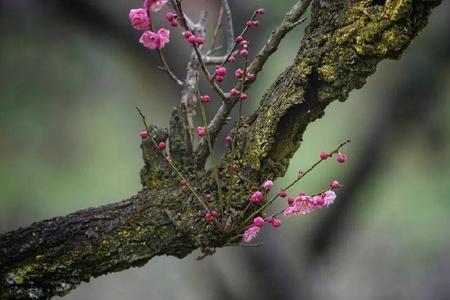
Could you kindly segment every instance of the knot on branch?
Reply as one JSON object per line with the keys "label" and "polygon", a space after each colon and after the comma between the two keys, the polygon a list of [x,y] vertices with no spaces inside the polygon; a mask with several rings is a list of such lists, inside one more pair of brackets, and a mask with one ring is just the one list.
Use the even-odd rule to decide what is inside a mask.
{"label": "knot on branch", "polygon": [[167,129],[160,128],[154,125],[150,125],[148,129],[148,138],[142,140],[141,147],[143,154],[144,165],[140,172],[141,182],[144,188],[145,189],[157,187],[165,180],[171,176],[171,170],[164,154],[162,156],[162,151],[158,146],[161,142],[165,143],[168,138],[168,133]]}

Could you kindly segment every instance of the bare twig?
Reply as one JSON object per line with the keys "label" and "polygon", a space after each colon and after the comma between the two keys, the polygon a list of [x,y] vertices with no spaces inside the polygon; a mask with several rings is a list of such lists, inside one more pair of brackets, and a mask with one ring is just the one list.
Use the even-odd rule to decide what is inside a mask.
{"label": "bare twig", "polygon": [[210,49],[207,53],[207,55],[209,55],[215,51],[216,51],[215,45],[217,40],[218,33],[221,27],[222,27],[223,11],[224,10],[223,5],[222,5],[220,9],[213,35],[213,38]]}
{"label": "bare twig", "polygon": [[[183,81],[180,80],[170,68],[161,49],[156,49],[160,59],[160,61],[162,65],[159,69],[165,71],[169,76],[171,78],[175,81],[177,85],[181,86],[184,84]],[[149,25],[150,30],[153,31],[153,28],[151,22]],[[150,18],[150,11],[148,10],[147,12]]]}
{"label": "bare twig", "polygon": [[232,17],[232,14],[229,5],[228,0],[222,0],[222,6],[224,11],[225,19],[226,36],[227,52],[232,52],[232,49],[234,45],[235,40],[234,33]]}

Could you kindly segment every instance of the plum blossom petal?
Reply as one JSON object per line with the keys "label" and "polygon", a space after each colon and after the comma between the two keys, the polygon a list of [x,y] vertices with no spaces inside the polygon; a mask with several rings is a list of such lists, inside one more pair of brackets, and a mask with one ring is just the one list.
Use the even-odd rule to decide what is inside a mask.
{"label": "plum blossom petal", "polygon": [[161,10],[163,6],[167,3],[167,0],[145,0],[144,3],[144,7],[153,11],[157,11]]}
{"label": "plum blossom petal", "polygon": [[336,196],[335,192],[330,190],[326,190],[328,191],[324,192],[323,197],[324,201],[324,205],[327,207],[332,204],[333,204],[334,200],[335,200]]}
{"label": "plum blossom petal", "polygon": [[254,226],[250,226],[247,230],[246,229],[242,237],[243,241],[247,243],[249,242],[257,236],[261,228],[257,226],[253,225]]}
{"label": "plum blossom petal", "polygon": [[129,19],[133,27],[134,28],[138,30],[145,30],[149,29],[150,21],[150,19],[147,13],[146,9],[140,8],[136,9],[131,9],[129,13]]}
{"label": "plum blossom petal", "polygon": [[144,32],[141,37],[139,41],[141,43],[146,47],[153,50],[159,49],[158,50],[162,49],[169,40],[170,33],[171,32],[166,29],[163,28],[159,29],[157,33],[154,32],[149,30]]}

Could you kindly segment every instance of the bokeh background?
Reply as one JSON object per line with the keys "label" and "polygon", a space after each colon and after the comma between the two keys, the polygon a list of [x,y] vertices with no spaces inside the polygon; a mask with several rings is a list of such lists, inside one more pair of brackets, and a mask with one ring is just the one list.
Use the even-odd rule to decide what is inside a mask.
{"label": "bokeh background", "polygon": [[[156,257],[143,267],[103,276],[81,286],[64,298],[68,300],[169,299],[408,299],[450,299],[450,115],[450,41],[449,36],[450,2],[444,1],[432,14],[429,24],[398,61],[383,61],[362,90],[354,91],[347,102],[331,104],[324,117],[310,126],[285,178],[276,181],[278,189],[316,160],[319,151],[333,148],[347,137],[353,141],[345,150],[349,157],[348,163],[343,166],[328,161],[298,185],[298,189],[310,192],[319,190],[332,179],[337,178],[346,186],[338,192],[337,203],[330,208],[304,217],[286,220],[279,230],[265,229],[258,240],[265,244],[258,248],[227,248],[201,261],[196,261],[198,251],[181,260],[171,257]],[[138,45],[139,34],[128,25],[128,9],[140,6],[140,1],[82,0],[61,1],[55,0],[0,0],[0,233],[41,219],[69,213],[79,209],[115,202],[134,194],[139,188],[139,170],[142,165],[138,132],[142,128],[134,106],[140,106],[153,123],[167,127],[169,113],[179,98],[179,90],[166,75],[157,69],[158,61],[155,53]],[[294,1],[231,1],[237,31],[255,8],[266,7],[266,12],[261,27],[251,32],[251,54],[262,45],[270,32]],[[246,102],[245,109],[248,114],[256,107],[258,99],[295,56],[305,26],[301,26],[290,33],[249,92],[251,101]],[[183,75],[189,51],[179,33],[173,33],[172,41],[165,50],[170,63],[177,74]],[[195,20],[201,9],[209,10],[209,33],[218,14],[220,0],[184,1]],[[165,20],[156,18],[155,22],[162,26]]]}

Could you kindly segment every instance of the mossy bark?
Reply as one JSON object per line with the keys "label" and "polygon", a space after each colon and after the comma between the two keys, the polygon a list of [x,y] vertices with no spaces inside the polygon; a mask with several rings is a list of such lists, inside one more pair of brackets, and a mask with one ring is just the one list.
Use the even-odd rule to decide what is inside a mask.
{"label": "mossy bark", "polygon": [[[179,187],[179,179],[167,163],[148,141],[142,144],[145,164],[141,172],[143,190],[129,199],[115,204],[80,211],[69,215],[35,223],[30,226],[0,236],[0,299],[48,299],[55,295],[64,295],[80,283],[96,276],[144,264],[155,255],[171,255],[182,258],[199,247],[207,254],[217,247],[222,247],[229,238],[239,233],[246,224],[241,223],[252,210],[242,213],[251,191],[267,178],[275,179],[285,173],[290,159],[300,145],[303,134],[308,124],[321,117],[327,105],[336,100],[345,101],[352,90],[363,86],[367,77],[375,71],[377,63],[386,58],[397,58],[425,25],[431,9],[439,4],[440,0],[389,0],[383,1],[317,0],[312,3],[311,24],[308,28],[295,61],[276,81],[262,99],[258,109],[239,130],[237,141],[237,160],[242,167],[237,173],[229,169],[229,152],[219,166],[222,194],[227,195],[232,188],[232,209],[225,210],[222,203],[212,202],[209,207],[223,212],[216,224],[204,221],[204,211],[198,201],[186,187]],[[189,182],[199,195],[210,192],[217,196],[216,185],[207,171],[197,168],[186,157],[185,148],[182,144],[184,131],[181,123],[171,124],[171,135],[177,133],[171,148],[174,164],[189,176]],[[154,127],[152,134],[157,141],[167,139],[167,133]]]}

